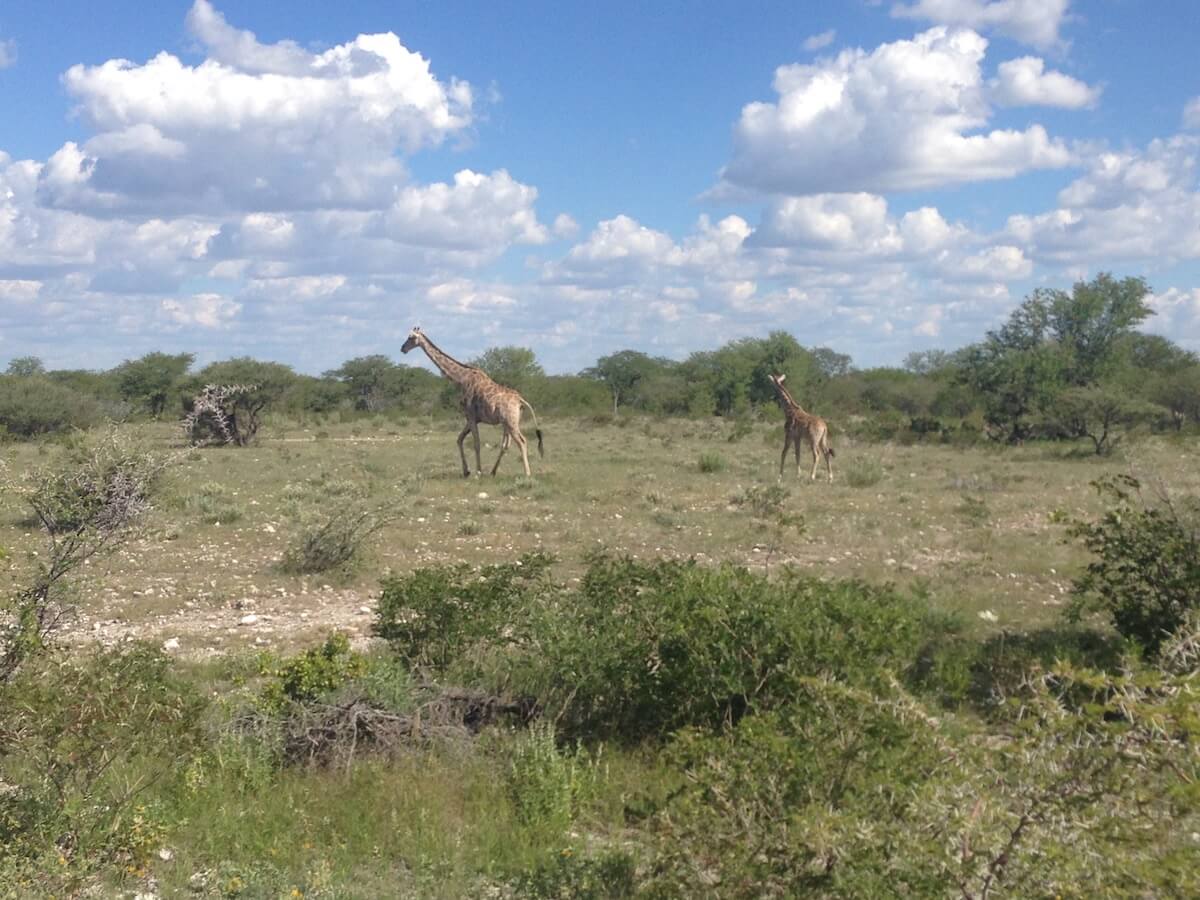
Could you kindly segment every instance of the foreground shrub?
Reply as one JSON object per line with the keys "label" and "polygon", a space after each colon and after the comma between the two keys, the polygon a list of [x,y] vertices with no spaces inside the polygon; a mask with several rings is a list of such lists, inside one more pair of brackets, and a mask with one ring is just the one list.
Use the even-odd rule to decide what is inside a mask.
{"label": "foreground shrub", "polygon": [[510,799],[521,823],[549,835],[561,836],[568,830],[582,802],[595,790],[601,773],[598,762],[579,746],[573,753],[558,748],[554,726],[550,723],[534,723],[515,743],[505,781]]}
{"label": "foreground shrub", "polygon": [[685,788],[652,815],[653,850],[642,894],[653,897],[700,896],[728,897],[1025,896],[1191,896],[1199,886],[1191,834],[1197,823],[1198,728],[1187,686],[1195,676],[1146,671],[1121,677],[1062,667],[1029,681],[1000,705],[999,732],[977,732],[930,714],[919,701],[895,687],[865,691],[825,678],[800,684],[788,709],[746,719],[724,735],[682,731],[670,751],[686,775]]}
{"label": "foreground shrub", "polygon": [[486,567],[478,572],[465,565],[423,568],[406,575],[384,579],[373,630],[412,666],[444,671],[454,662],[463,658],[478,642],[504,643],[516,614],[535,600],[546,587],[551,558],[543,554],[526,554],[516,563]]}
{"label": "foreground shrub", "polygon": [[344,633],[335,632],[319,647],[310,649],[288,659],[264,666],[264,674],[270,677],[263,691],[263,700],[267,707],[278,710],[288,703],[303,703],[318,699],[367,671],[364,656],[351,649],[348,637]]}
{"label": "foreground shrub", "polygon": [[46,549],[26,585],[10,595],[0,595],[0,684],[11,677],[25,660],[43,650],[69,609],[63,594],[73,572],[93,557],[114,549],[127,536],[129,529],[149,506],[149,498],[166,461],[132,447],[114,430],[94,444],[77,449],[57,465],[34,471],[22,482],[3,479],[4,489],[20,496],[46,534]]}
{"label": "foreground shrub", "polygon": [[474,570],[462,566],[425,569],[385,582],[376,629],[410,663],[492,683],[516,695],[534,697],[567,737],[631,740],[662,736],[684,725],[718,727],[747,713],[786,704],[799,679],[828,672],[856,683],[873,683],[884,669],[903,672],[913,667],[925,646],[948,627],[921,597],[855,582],[826,582],[791,571],[773,580],[738,567],[707,568],[690,562],[652,562],[599,556],[592,558],[578,588],[556,586],[546,577],[547,557],[527,557],[519,564]]}
{"label": "foreground shrub", "polygon": [[1075,615],[1092,608],[1109,614],[1117,631],[1154,654],[1164,640],[1182,624],[1189,610],[1200,607],[1200,504],[1192,497],[1176,503],[1165,495],[1156,502],[1148,502],[1137,479],[1129,476],[1115,476],[1093,482],[1100,494],[1113,505],[1098,521],[1076,523],[1071,532],[1097,557],[1074,583]]}
{"label": "foreground shrub", "polygon": [[25,438],[65,431],[74,428],[85,429],[97,423],[102,416],[99,407],[94,399],[43,377],[0,376],[0,433]]}
{"label": "foreground shrub", "polygon": [[714,452],[703,452],[698,459],[698,468],[701,473],[710,474],[718,473],[723,471],[727,468],[727,464],[725,460],[721,455]]}
{"label": "foreground shrub", "polygon": [[[160,847],[166,825],[154,813],[151,793],[160,794],[181,772],[201,740],[202,699],[169,672],[169,660],[156,649],[142,646],[72,657],[41,658],[31,662],[0,691],[0,810],[0,860],[48,861],[67,880],[115,863],[139,867]],[[47,887],[63,883],[57,879],[41,885]],[[31,884],[27,895],[41,895]]]}

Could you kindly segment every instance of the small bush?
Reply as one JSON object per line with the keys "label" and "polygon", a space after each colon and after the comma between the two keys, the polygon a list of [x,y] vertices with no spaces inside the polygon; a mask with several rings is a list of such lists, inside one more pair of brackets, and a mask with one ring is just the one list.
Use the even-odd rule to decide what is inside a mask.
{"label": "small bush", "polygon": [[724,458],[715,452],[705,452],[700,455],[698,462],[699,472],[707,474],[713,474],[721,472],[727,468],[727,464]]}
{"label": "small bush", "polygon": [[746,508],[757,518],[766,519],[781,514],[790,495],[790,490],[779,484],[770,484],[766,485],[753,485],[731,498],[731,503],[736,506]]}
{"label": "small bush", "polygon": [[387,523],[371,511],[348,506],[310,524],[304,525],[285,551],[280,567],[285,573],[297,575],[326,573],[335,570],[349,571],[360,558],[367,539]]}
{"label": "small bush", "polygon": [[1189,611],[1200,607],[1200,505],[1194,497],[1176,502],[1165,496],[1154,502],[1148,502],[1137,479],[1130,476],[1113,476],[1093,482],[1102,497],[1108,498],[1112,507],[1096,522],[1078,522],[1071,530],[1096,557],[1074,584],[1074,616],[1090,609],[1108,612],[1118,633],[1139,643],[1151,656],[1185,620]]}
{"label": "small bush", "polygon": [[243,508],[234,497],[231,489],[217,482],[208,482],[183,498],[181,504],[182,509],[206,524],[229,524],[241,519],[244,514]]}
{"label": "small bush", "polygon": [[558,900],[563,897],[575,900],[618,900],[637,896],[636,862],[627,852],[609,851],[594,856],[575,852],[572,848],[565,848],[538,862],[537,866],[522,874],[513,885],[517,896],[534,900]]}
{"label": "small bush", "polygon": [[864,456],[855,456],[843,468],[844,476],[848,485],[855,488],[873,487],[884,478],[884,469],[882,463],[875,458]]}
{"label": "small bush", "polygon": [[507,790],[519,820],[526,826],[550,835],[563,835],[570,826],[582,800],[594,790],[598,767],[579,746],[573,754],[561,752],[557,745],[554,727],[549,723],[536,723],[517,739],[506,776]]}
{"label": "small bush", "polygon": [[290,703],[306,703],[326,695],[367,671],[367,666],[363,656],[351,649],[347,635],[335,631],[319,648],[313,648],[278,664],[265,666],[263,674],[270,677],[262,695],[266,708],[278,710]]}

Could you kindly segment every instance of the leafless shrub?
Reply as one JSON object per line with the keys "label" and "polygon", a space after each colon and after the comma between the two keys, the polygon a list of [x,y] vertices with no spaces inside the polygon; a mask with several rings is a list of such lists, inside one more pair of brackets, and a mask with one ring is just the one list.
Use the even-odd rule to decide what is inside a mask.
{"label": "leafless shrub", "polygon": [[259,416],[266,403],[266,398],[258,395],[258,384],[208,384],[193,398],[181,424],[189,442],[193,445],[215,440],[222,443],[245,446],[253,441],[260,424]]}
{"label": "leafless shrub", "polygon": [[108,431],[94,446],[75,452],[62,467],[41,469],[16,482],[0,469],[2,488],[21,497],[46,534],[47,546],[30,584],[12,596],[0,599],[0,683],[9,680],[25,659],[45,646],[70,609],[63,596],[67,576],[91,557],[113,550],[126,536],[130,527],[148,508],[151,491],[168,460],[133,447],[116,429]]}

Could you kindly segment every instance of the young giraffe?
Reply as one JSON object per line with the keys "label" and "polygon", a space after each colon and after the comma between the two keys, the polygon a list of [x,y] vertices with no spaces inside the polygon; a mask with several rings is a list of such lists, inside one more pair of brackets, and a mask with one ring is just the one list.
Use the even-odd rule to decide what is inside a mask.
{"label": "young giraffe", "polygon": [[491,471],[495,475],[511,440],[515,440],[521,452],[525,475],[531,475],[527,452],[527,441],[519,429],[522,406],[528,407],[533,415],[539,455],[544,457],[543,438],[533,407],[515,390],[498,384],[479,368],[462,364],[442,351],[425,336],[418,327],[414,327],[401,349],[406,354],[418,345],[443,374],[463,390],[462,404],[467,423],[459,434],[457,441],[465,478],[471,475],[464,448],[464,441],[468,433],[473,434],[477,473],[482,474],[479,424],[499,424],[504,428],[499,454]]}
{"label": "young giraffe", "polygon": [[828,427],[825,421],[819,417],[808,413],[794,400],[784,386],[785,375],[768,375],[776,391],[778,401],[785,414],[785,442],[781,458],[780,473],[782,477],[789,447],[793,444],[797,468],[797,475],[800,475],[800,450],[802,437],[807,440],[813,456],[811,479],[815,481],[820,452],[825,461],[829,482],[833,480],[831,461],[835,454],[828,437]]}

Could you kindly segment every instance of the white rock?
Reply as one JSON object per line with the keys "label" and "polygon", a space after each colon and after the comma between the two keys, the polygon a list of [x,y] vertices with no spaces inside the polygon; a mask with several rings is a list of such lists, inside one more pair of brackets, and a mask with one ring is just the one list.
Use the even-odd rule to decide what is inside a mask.
{"label": "white rock", "polygon": [[248,626],[256,624],[260,618],[255,614],[249,614],[242,617],[239,621],[239,625],[244,626]]}
{"label": "white rock", "polygon": [[173,851],[168,848],[164,847],[158,851],[158,857],[164,861],[170,861],[173,857]]}
{"label": "white rock", "polygon": [[998,617],[992,610],[985,610],[978,613],[978,617],[983,620],[989,622],[994,622],[998,621]]}
{"label": "white rock", "polygon": [[489,495],[488,494],[487,492],[479,492],[477,495],[478,499],[487,499]]}
{"label": "white rock", "polygon": [[177,650],[180,646],[180,642],[178,638],[171,638],[163,643],[162,648],[163,650],[168,652]]}
{"label": "white rock", "polygon": [[277,531],[272,524],[266,524],[263,529],[264,532],[273,534]]}
{"label": "white rock", "polygon": [[370,614],[371,610],[369,606],[360,606],[359,611],[362,614]]}

